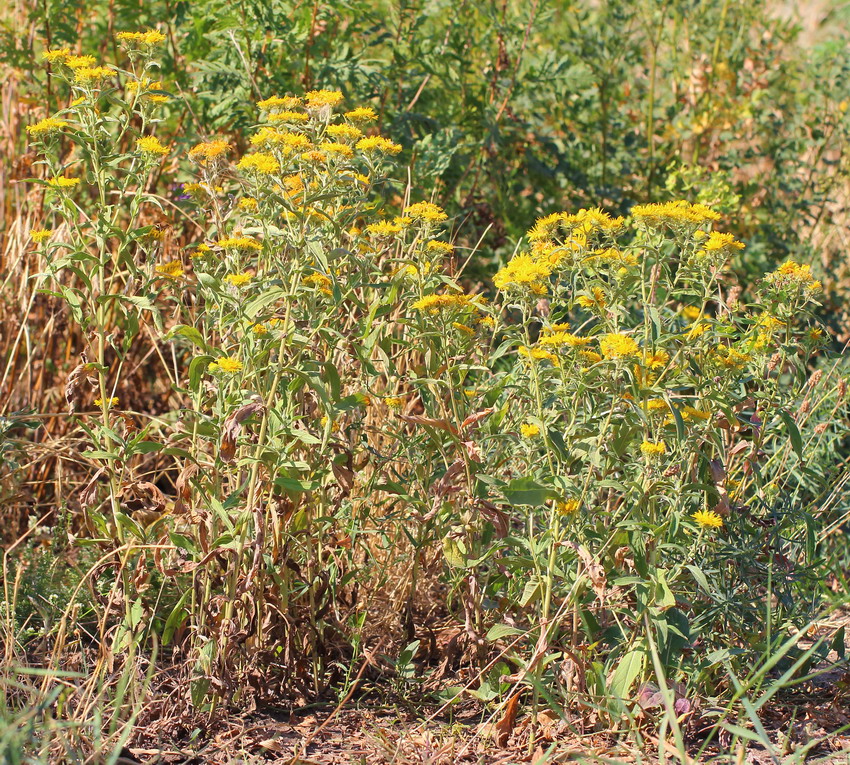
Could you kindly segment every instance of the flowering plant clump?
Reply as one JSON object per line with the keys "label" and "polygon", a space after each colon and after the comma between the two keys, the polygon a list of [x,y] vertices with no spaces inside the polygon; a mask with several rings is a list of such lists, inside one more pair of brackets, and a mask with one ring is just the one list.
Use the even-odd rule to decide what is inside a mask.
{"label": "flowering plant clump", "polygon": [[[458,280],[450,215],[409,188],[402,203],[392,158],[402,147],[377,133],[371,106],[348,107],[341,92],[323,89],[267,97],[256,103],[257,129],[243,141],[176,141],[157,136],[158,110],[168,106],[153,57],[164,36],[150,30],[118,34],[131,68],[119,71],[61,49],[44,55],[79,101],[28,130],[40,159],[49,219],[29,235],[86,343],[66,384],[66,400],[88,439],[91,476],[79,504],[93,540],[128,571],[102,620],[103,639],[135,658],[151,635],[183,652],[188,702],[202,712],[291,689],[318,698],[339,678],[339,666],[382,631],[401,640],[420,585],[440,580],[442,616],[460,623],[465,655],[484,672],[493,655],[503,654],[538,701],[541,690],[570,704],[607,697],[606,713],[618,720],[641,680],[662,672],[695,694],[719,689],[722,664],[774,639],[754,618],[753,602],[771,610],[772,622],[788,632],[809,615],[793,596],[815,554],[810,519],[831,511],[823,493],[834,476],[814,477],[803,468],[807,460],[828,461],[846,405],[846,385],[833,367],[820,370],[824,332],[813,316],[821,288],[808,267],[789,260],[743,300],[725,266],[745,245],[721,229],[721,216],[707,206],[681,201],[635,206],[627,219],[592,208],[540,218],[490,285]],[[159,409],[131,413],[125,364],[132,347],[152,340],[151,356],[169,382]],[[182,194],[169,202],[188,223],[182,249],[172,242],[161,199],[146,192],[148,176],[171,172]],[[485,703],[510,690],[496,677],[471,690]],[[799,561],[799,577],[774,578],[776,556]],[[154,463],[167,479],[161,488],[145,478]],[[63,152],[58,142],[67,134],[80,151]],[[151,594],[154,569],[165,596]],[[376,628],[370,618],[380,604],[384,621]]]}

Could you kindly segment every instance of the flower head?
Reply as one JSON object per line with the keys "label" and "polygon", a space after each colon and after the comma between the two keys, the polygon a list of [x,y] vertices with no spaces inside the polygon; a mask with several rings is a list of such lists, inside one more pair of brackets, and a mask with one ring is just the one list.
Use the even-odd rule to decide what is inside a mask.
{"label": "flower head", "polygon": [[204,142],[196,145],[189,150],[188,155],[191,160],[201,165],[204,165],[214,160],[221,158],[230,148],[230,144],[222,140],[215,140],[208,142]]}
{"label": "flower head", "polygon": [[356,148],[364,152],[369,153],[386,154],[395,155],[401,152],[402,148],[400,145],[380,136],[370,136],[357,141]]}
{"label": "flower head", "polygon": [[181,262],[177,260],[175,260],[156,266],[155,270],[158,275],[173,279],[178,279],[184,275],[184,271]]}
{"label": "flower head", "polygon": [[641,453],[650,460],[658,459],[666,454],[666,445],[664,441],[655,442],[647,441],[643,441],[640,447]]}
{"label": "flower head", "polygon": [[280,166],[278,161],[274,155],[262,152],[248,155],[241,158],[236,167],[250,174],[263,175],[272,175],[280,172]]}
{"label": "flower head", "polygon": [[52,231],[48,229],[34,229],[30,231],[30,237],[32,241],[38,244],[41,244],[49,240],[52,235]]}
{"label": "flower head", "polygon": [[524,423],[520,425],[520,432],[524,438],[529,439],[536,437],[540,434],[540,429],[538,425],[531,423]]}
{"label": "flower head", "polygon": [[254,276],[249,272],[241,272],[243,273],[229,274],[223,280],[235,287],[240,287],[248,285]]}
{"label": "flower head", "polygon": [[215,361],[210,363],[208,366],[208,371],[220,371],[225,373],[232,374],[240,371],[243,369],[243,365],[241,361],[234,357],[220,357]]}
{"label": "flower head", "polygon": [[137,149],[143,153],[155,156],[164,156],[168,154],[169,148],[163,145],[156,136],[147,136],[137,139],[136,144]]}
{"label": "flower head", "polygon": [[42,120],[32,125],[27,125],[26,130],[29,135],[35,137],[40,137],[46,135],[50,135],[60,131],[69,125],[68,121],[50,117]]}
{"label": "flower head", "polygon": [[345,118],[353,122],[361,123],[374,121],[377,120],[377,115],[371,107],[358,107],[344,114]]}
{"label": "flower head", "polygon": [[434,223],[445,221],[448,217],[444,210],[438,206],[429,202],[421,202],[408,206],[404,210],[404,215],[416,220]]}
{"label": "flower head", "polygon": [[626,335],[619,333],[611,333],[604,336],[600,341],[600,350],[603,356],[607,359],[617,359],[637,356],[641,350],[634,339]]}
{"label": "flower head", "polygon": [[703,528],[708,528],[717,529],[723,527],[723,521],[719,514],[713,511],[700,510],[692,514],[692,518]]}

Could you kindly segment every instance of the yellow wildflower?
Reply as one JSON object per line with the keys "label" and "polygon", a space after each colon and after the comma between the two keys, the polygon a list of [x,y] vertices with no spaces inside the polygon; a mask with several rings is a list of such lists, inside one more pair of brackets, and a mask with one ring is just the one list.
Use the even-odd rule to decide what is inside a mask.
{"label": "yellow wildflower", "polygon": [[283,97],[273,96],[257,102],[257,107],[264,111],[275,112],[279,112],[283,110],[291,110],[297,107],[301,104],[301,99],[298,97],[287,96]]}
{"label": "yellow wildflower", "polygon": [[373,136],[360,139],[355,146],[358,150],[369,153],[373,152],[375,153],[395,155],[401,152],[402,148],[400,145],[380,136]]}
{"label": "yellow wildflower", "polygon": [[116,39],[121,42],[130,43],[134,43],[151,47],[160,44],[165,41],[166,37],[164,34],[156,30],[150,30],[145,32],[120,32],[116,35]]}
{"label": "yellow wildflower", "polygon": [[448,255],[452,254],[454,250],[454,246],[449,243],[436,240],[431,240],[426,245],[426,251],[443,255]]}
{"label": "yellow wildflower", "polygon": [[512,257],[508,264],[498,271],[494,278],[494,285],[501,290],[505,290],[517,287],[522,288],[529,288],[535,285],[542,285],[543,280],[548,278],[551,274],[551,268],[545,263],[539,262],[527,254],[519,254]]}
{"label": "yellow wildflower", "polygon": [[257,212],[259,208],[258,202],[256,198],[250,197],[242,197],[237,204],[238,209],[249,212]]}
{"label": "yellow wildflower", "polygon": [[337,142],[324,142],[319,145],[319,149],[327,153],[337,155],[348,158],[353,156],[354,153],[352,148],[346,144]]}
{"label": "yellow wildflower", "polygon": [[445,310],[465,308],[475,304],[473,302],[474,296],[461,293],[454,294],[434,294],[426,296],[416,301],[412,304],[412,308],[416,310],[433,314]]}
{"label": "yellow wildflower", "polygon": [[177,279],[184,275],[184,271],[181,262],[177,260],[174,260],[160,265],[156,265],[155,272],[160,275],[168,278]]}
{"label": "yellow wildflower", "polygon": [[72,55],[69,47],[62,47],[64,48],[42,51],[41,58],[51,64],[58,63],[63,63]]}
{"label": "yellow wildflower", "polygon": [[308,108],[335,107],[343,100],[343,95],[340,91],[320,90],[309,91],[305,95],[305,101]]}
{"label": "yellow wildflower", "polygon": [[65,58],[64,63],[70,68],[74,70],[94,67],[96,64],[96,58],[91,55],[71,55]]}
{"label": "yellow wildflower", "polygon": [[[118,397],[112,397],[107,400],[107,408],[113,408],[118,406],[119,402]],[[97,407],[102,407],[103,403],[102,399],[98,397],[94,401],[94,405]]]}
{"label": "yellow wildflower", "polygon": [[27,125],[26,131],[29,135],[38,137],[44,135],[48,135],[60,131],[69,125],[68,121],[50,117],[42,120],[32,125]]}
{"label": "yellow wildflower", "polygon": [[691,204],[685,201],[670,202],[641,205],[637,205],[631,209],[632,216],[638,220],[651,225],[699,225],[720,219],[720,215],[703,204]]}
{"label": "yellow wildflower", "polygon": [[233,236],[218,240],[217,246],[227,249],[232,249],[253,250],[258,251],[262,250],[262,245],[258,240],[245,236],[231,237]]}
{"label": "yellow wildflower", "polygon": [[402,227],[400,224],[383,221],[378,223],[368,225],[365,230],[376,238],[386,238],[394,236],[398,234],[402,231]]}
{"label": "yellow wildflower", "polygon": [[723,521],[719,514],[713,511],[700,510],[692,514],[692,517],[701,527],[706,528],[717,529],[723,527]]}
{"label": "yellow wildflower", "polygon": [[62,176],[57,176],[48,180],[48,184],[52,187],[57,188],[72,188],[78,185],[80,182],[80,178],[70,178]]}
{"label": "yellow wildflower", "polygon": [[654,442],[644,440],[640,447],[640,450],[642,454],[651,460],[659,458],[666,454],[666,445],[664,441]]}
{"label": "yellow wildflower", "polygon": [[571,498],[565,501],[559,502],[555,505],[555,510],[559,515],[564,516],[573,514],[578,511],[581,505],[580,499]]}
{"label": "yellow wildflower", "polygon": [[241,287],[250,283],[253,277],[253,275],[249,272],[241,272],[243,273],[231,274],[225,276],[224,280],[235,287]]}
{"label": "yellow wildflower", "polygon": [[602,337],[600,341],[600,349],[603,356],[607,359],[615,359],[631,357],[639,355],[640,349],[637,343],[632,337],[619,333],[611,333]]}
{"label": "yellow wildflower", "polygon": [[520,425],[520,431],[523,437],[527,439],[533,438],[539,435],[540,429],[538,425],[530,423],[524,423]]}
{"label": "yellow wildflower", "polygon": [[602,310],[607,304],[606,296],[603,288],[596,286],[590,290],[591,295],[581,295],[576,298],[576,303],[583,308],[587,310]]}
{"label": "yellow wildflower", "polygon": [[220,357],[215,361],[210,363],[208,366],[208,371],[220,371],[231,374],[241,371],[243,368],[243,363],[234,357]]}
{"label": "yellow wildflower", "polygon": [[404,215],[408,216],[413,219],[433,223],[445,221],[448,217],[444,210],[438,206],[429,202],[420,202],[409,206],[404,209]]}
{"label": "yellow wildflower", "polygon": [[221,158],[230,148],[230,144],[222,140],[215,140],[208,142],[204,142],[196,145],[189,150],[188,155],[191,160],[199,164],[204,165],[211,161]]}
{"label": "yellow wildflower", "polygon": [[48,229],[34,229],[30,231],[30,237],[32,241],[38,244],[41,244],[49,240],[53,232]]}
{"label": "yellow wildflower", "polygon": [[237,168],[251,174],[264,175],[272,175],[280,172],[280,166],[277,159],[272,154],[261,152],[254,154],[243,156],[237,164]]}
{"label": "yellow wildflower", "polygon": [[343,123],[341,124],[329,125],[326,130],[327,134],[333,138],[345,141],[356,141],[363,137],[363,131],[352,125]]}
{"label": "yellow wildflower", "polygon": [[98,83],[102,80],[112,76],[113,71],[107,67],[100,66],[96,67],[85,67],[73,70],[75,71],[74,81],[79,84],[94,84]]}
{"label": "yellow wildflower", "polygon": [[164,147],[156,136],[146,136],[136,140],[136,146],[138,150],[146,154],[164,156],[168,154],[169,148],[165,146]]}
{"label": "yellow wildflower", "polygon": [[359,107],[344,114],[345,118],[353,122],[368,122],[377,120],[377,115],[371,107]]}

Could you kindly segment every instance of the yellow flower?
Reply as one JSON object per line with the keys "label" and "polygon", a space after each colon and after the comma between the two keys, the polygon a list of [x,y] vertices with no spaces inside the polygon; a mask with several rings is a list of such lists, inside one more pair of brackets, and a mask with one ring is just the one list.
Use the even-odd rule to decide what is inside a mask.
{"label": "yellow flower", "polygon": [[633,217],[650,225],[680,225],[684,224],[693,225],[701,225],[707,222],[720,220],[720,215],[703,204],[691,204],[685,201],[670,202],[642,205],[637,205],[630,210]]}
{"label": "yellow flower", "polygon": [[[107,400],[107,408],[113,408],[118,406],[119,402],[118,397],[113,397]],[[96,398],[94,401],[94,405],[97,407],[102,407],[104,401],[100,398]]]}
{"label": "yellow flower", "polygon": [[533,438],[539,435],[540,429],[538,425],[530,423],[523,423],[520,427],[521,433],[524,438],[529,439]]}
{"label": "yellow flower", "polygon": [[338,155],[344,157],[352,157],[354,153],[352,148],[346,144],[337,142],[324,142],[319,145],[319,149],[327,153]]}
{"label": "yellow flower", "polygon": [[112,76],[113,72],[108,67],[99,66],[97,67],[86,67],[75,69],[74,82],[81,84],[93,84],[98,83],[102,80]]}
{"label": "yellow flower", "polygon": [[41,55],[42,59],[51,64],[58,63],[63,63],[72,55],[70,49],[64,46],[63,48],[43,51]]}
{"label": "yellow flower", "polygon": [[701,313],[701,309],[696,306],[683,306],[680,310],[681,315],[688,321],[692,322],[696,321],[699,317]]}
{"label": "yellow flower", "polygon": [[32,241],[38,244],[41,244],[49,240],[53,232],[47,229],[34,229],[30,231],[30,237]]}
{"label": "yellow flower", "polygon": [[396,223],[392,223],[384,221],[379,223],[371,224],[366,227],[367,232],[378,238],[386,238],[394,236],[402,231],[402,226]]}
{"label": "yellow flower", "polygon": [[314,272],[303,278],[303,283],[306,285],[311,285],[315,286],[321,290],[329,288],[332,283],[331,279],[324,274],[318,272]]}
{"label": "yellow flower", "polygon": [[333,138],[348,141],[355,141],[363,137],[363,132],[358,127],[343,123],[341,124],[329,125],[326,130],[327,134]]}
{"label": "yellow flower", "polygon": [[749,354],[740,352],[733,348],[719,344],[712,355],[712,359],[722,367],[731,370],[742,370],[751,359]]}
{"label": "yellow flower", "polygon": [[196,145],[189,150],[188,155],[191,160],[199,164],[204,165],[209,162],[221,158],[230,148],[230,144],[222,140],[215,140],[208,142],[204,142]]}
{"label": "yellow flower", "polygon": [[592,365],[598,363],[602,360],[602,356],[594,351],[586,350],[579,351],[579,356],[586,362]]}
{"label": "yellow flower", "polygon": [[217,361],[211,362],[208,366],[209,371],[220,371],[231,374],[241,371],[243,368],[243,363],[234,357],[220,357]]}
{"label": "yellow flower", "polygon": [[343,100],[343,95],[340,91],[320,90],[309,91],[305,95],[305,101],[308,108],[335,107]]}
{"label": "yellow flower", "polygon": [[573,514],[580,508],[581,504],[580,500],[572,498],[562,502],[558,502],[555,506],[555,509],[558,514],[564,516]]}
{"label": "yellow flower", "polygon": [[301,99],[297,97],[287,96],[285,97],[274,96],[257,102],[257,107],[264,111],[275,112],[279,112],[283,110],[292,110],[301,104]]}
{"label": "yellow flower", "polygon": [[593,338],[585,337],[580,337],[564,331],[555,331],[543,335],[538,341],[540,346],[562,347],[579,348],[587,345],[593,342]]}
{"label": "yellow flower", "polygon": [[359,107],[344,114],[345,118],[353,122],[368,122],[377,120],[377,115],[371,107]]}
{"label": "yellow flower", "polygon": [[541,348],[529,348],[525,346],[520,346],[518,349],[518,354],[523,357],[538,361],[546,360],[550,362],[553,366],[558,367],[561,365],[560,359],[554,354]]}
{"label": "yellow flower", "polygon": [[48,180],[48,184],[52,187],[57,188],[72,188],[78,185],[80,182],[80,178],[70,178],[62,176],[58,176]]}
{"label": "yellow flower", "polygon": [[456,329],[467,335],[471,336],[475,334],[475,330],[468,326],[459,322],[453,322],[452,326]]}
{"label": "yellow flower", "polygon": [[116,35],[116,39],[121,42],[130,43],[134,43],[151,47],[160,44],[165,41],[166,37],[163,33],[155,30],[150,30],[145,32],[120,32]]}
{"label": "yellow flower", "polygon": [[363,152],[395,155],[401,152],[402,148],[400,145],[380,136],[372,136],[359,140],[355,147]]}
{"label": "yellow flower", "polygon": [[640,447],[641,453],[649,459],[651,460],[659,458],[666,454],[666,445],[663,440],[658,442],[644,441],[643,442]]}
{"label": "yellow flower", "polygon": [[42,120],[32,125],[26,127],[27,133],[31,136],[37,136],[48,135],[60,131],[69,125],[68,121],[50,117]]}
{"label": "yellow flower", "polygon": [[706,252],[717,252],[728,253],[734,250],[741,250],[746,246],[741,242],[737,241],[733,234],[712,231],[709,235],[703,247]]}
{"label": "yellow flower", "polygon": [[631,357],[639,354],[640,350],[638,345],[634,339],[621,333],[611,333],[604,336],[600,341],[600,349],[603,356],[607,359],[615,359]]}
{"label": "yellow flower", "polygon": [[443,310],[463,308],[469,306],[474,296],[462,294],[435,294],[424,297],[412,304],[412,308],[416,310],[433,314]]}
{"label": "yellow flower", "polygon": [[268,121],[272,123],[285,123],[289,124],[304,123],[309,121],[309,116],[303,112],[287,111],[283,111],[279,112],[268,114]]}
{"label": "yellow flower", "polygon": [[228,274],[223,280],[236,287],[241,287],[250,283],[253,277],[249,271],[236,274]]}
{"label": "yellow flower", "polygon": [[717,513],[713,511],[700,510],[692,514],[692,517],[701,527],[714,529],[723,527],[723,520]]}
{"label": "yellow flower", "polygon": [[184,275],[184,271],[181,262],[177,260],[175,260],[156,266],[155,270],[157,274],[170,278],[177,279]]}
{"label": "yellow flower", "polygon": [[169,153],[169,148],[162,145],[158,138],[154,136],[147,136],[137,139],[136,144],[137,149],[144,153],[153,155],[164,156]]}
{"label": "yellow flower", "polygon": [[514,288],[526,288],[534,290],[535,287],[545,287],[543,281],[551,275],[551,269],[548,264],[538,261],[528,254],[517,254],[511,258],[507,265],[498,271],[494,278],[494,285],[500,290],[508,290]]}
{"label": "yellow flower", "polygon": [[96,63],[96,58],[91,55],[71,55],[65,58],[64,63],[70,68],[74,70],[94,67]]}
{"label": "yellow flower", "polygon": [[404,399],[401,397],[389,397],[384,400],[388,407],[393,410],[399,410],[403,408],[404,404]]}
{"label": "yellow flower", "polygon": [[664,368],[669,361],[670,357],[667,352],[662,350],[654,353],[645,353],[643,357],[643,363],[646,368],[653,370]]}
{"label": "yellow flower", "polygon": [[404,209],[404,215],[408,216],[413,219],[433,223],[441,222],[447,220],[447,215],[443,209],[436,205],[428,202],[420,202],[409,206]]}
{"label": "yellow flower", "polygon": [[532,229],[527,232],[528,239],[532,242],[542,241],[550,239],[556,234],[560,227],[562,219],[563,213],[554,213],[538,219]]}
{"label": "yellow flower", "polygon": [[237,168],[246,172],[259,175],[272,175],[280,172],[280,166],[277,159],[273,155],[268,153],[260,152],[242,157],[238,163]]}
{"label": "yellow flower", "polygon": [[700,420],[705,421],[711,419],[711,412],[705,411],[689,406],[684,406],[681,411],[683,420],[688,421]]}
{"label": "yellow flower", "polygon": [[591,289],[591,296],[581,295],[576,298],[576,303],[583,308],[587,310],[602,310],[607,304],[607,300],[603,288],[596,286]]}
{"label": "yellow flower", "polygon": [[431,240],[426,245],[426,250],[433,253],[444,255],[448,255],[452,254],[454,250],[454,246],[449,243],[436,240]]}
{"label": "yellow flower", "polygon": [[229,237],[218,240],[217,245],[226,249],[230,248],[232,249],[253,250],[258,251],[262,250],[262,244],[258,241],[250,237],[243,236],[237,237]]}
{"label": "yellow flower", "polygon": [[209,255],[213,252],[212,248],[206,243],[202,243],[197,246],[196,250],[192,253],[191,257],[196,258],[201,258],[205,257]]}

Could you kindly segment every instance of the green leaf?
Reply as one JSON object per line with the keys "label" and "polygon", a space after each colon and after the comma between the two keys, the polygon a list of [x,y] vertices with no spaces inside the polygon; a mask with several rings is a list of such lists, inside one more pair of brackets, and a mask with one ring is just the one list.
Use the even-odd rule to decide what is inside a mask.
{"label": "green leaf", "polygon": [[633,649],[621,659],[614,673],[608,688],[609,693],[616,698],[625,700],[633,684],[644,668],[646,660],[646,653],[641,649]]}
{"label": "green leaf", "polygon": [[163,645],[168,645],[173,637],[174,633],[188,614],[185,607],[192,593],[191,588],[185,591],[172,610],[167,619],[163,629],[162,638]]}
{"label": "green leaf", "polygon": [[205,352],[208,352],[208,347],[199,330],[193,327],[186,325],[177,325],[166,334],[164,340],[168,341],[177,336],[182,336],[189,340],[191,343]]}
{"label": "green leaf", "polygon": [[779,414],[788,429],[792,447],[799,458],[803,460],[803,443],[801,435],[797,425],[793,418],[787,411],[780,409]]}
{"label": "green leaf", "polygon": [[548,500],[557,496],[557,493],[552,489],[537,482],[529,477],[511,480],[508,484],[502,491],[507,500],[513,505],[522,505],[541,506]]}
{"label": "green leaf", "polygon": [[494,642],[506,637],[516,636],[523,634],[523,631],[515,627],[505,624],[495,624],[487,631],[486,639],[491,642]]}

